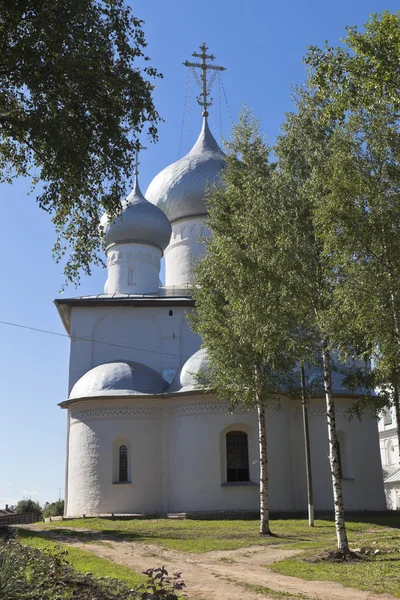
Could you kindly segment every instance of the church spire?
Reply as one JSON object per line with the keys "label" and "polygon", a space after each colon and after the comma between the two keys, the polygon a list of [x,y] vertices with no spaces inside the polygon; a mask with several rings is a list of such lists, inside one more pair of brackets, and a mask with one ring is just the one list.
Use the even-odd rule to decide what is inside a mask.
{"label": "church spire", "polygon": [[[196,80],[202,90],[197,98],[198,104],[203,107],[203,111],[202,115],[207,118],[208,112],[207,108],[212,105],[212,98],[208,98],[209,94],[217,72],[226,70],[225,67],[214,65],[208,62],[207,59],[212,61],[216,60],[214,54],[207,54],[208,47],[206,45],[204,41],[200,47],[201,53],[192,52],[192,56],[196,58],[201,58],[202,63],[185,61],[183,65],[192,69]],[[207,71],[215,71],[212,75],[207,82]],[[199,78],[195,70],[197,68],[201,68],[201,77]]]}

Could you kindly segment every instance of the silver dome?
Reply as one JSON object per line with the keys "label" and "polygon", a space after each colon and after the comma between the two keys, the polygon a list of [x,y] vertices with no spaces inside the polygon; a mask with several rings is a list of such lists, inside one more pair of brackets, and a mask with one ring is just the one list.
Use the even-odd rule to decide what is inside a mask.
{"label": "silver dome", "polygon": [[199,375],[207,369],[209,365],[209,359],[206,349],[200,349],[187,360],[180,371],[178,371],[169,387],[169,392],[181,392],[194,391],[199,389]]}
{"label": "silver dome", "polygon": [[117,243],[130,243],[134,242],[154,245],[159,248],[163,252],[169,243],[171,235],[171,226],[164,213],[151,203],[147,201],[141,191],[136,177],[134,187],[131,193],[123,203],[123,208],[121,213],[114,221],[110,223],[106,214],[102,218],[101,222],[104,232],[104,240],[106,248]]}
{"label": "silver dome", "polygon": [[205,192],[208,185],[221,183],[221,174],[225,164],[224,159],[225,155],[219,147],[211,133],[205,116],[200,135],[196,143],[187,155],[164,169],[153,179],[148,188],[146,194],[147,199],[162,210],[167,216],[171,223],[179,219],[198,216],[205,216],[207,213],[205,199]]}
{"label": "silver dome", "polygon": [[136,395],[147,394],[152,395],[162,393],[166,391],[168,384],[161,376],[158,372],[147,366],[140,363],[130,361],[120,360],[99,365],[90,370],[81,377],[76,383],[72,389],[69,398],[73,399],[89,397],[106,396]]}

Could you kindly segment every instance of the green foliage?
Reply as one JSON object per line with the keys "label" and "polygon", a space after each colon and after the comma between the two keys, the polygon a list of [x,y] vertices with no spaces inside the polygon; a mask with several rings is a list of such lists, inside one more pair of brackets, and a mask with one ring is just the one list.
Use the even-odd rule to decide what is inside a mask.
{"label": "green foliage", "polygon": [[281,279],[276,274],[276,265],[286,254],[274,251],[276,239],[274,233],[279,222],[279,202],[273,187],[274,166],[268,160],[269,150],[261,136],[257,120],[245,109],[233,131],[233,139],[227,146],[226,168],[223,173],[224,187],[211,190],[207,197],[208,215],[207,225],[212,235],[206,242],[206,256],[195,265],[195,286],[193,290],[197,310],[191,321],[192,328],[201,335],[209,354],[211,366],[206,383],[223,399],[253,407],[279,397],[281,386],[289,380],[293,358],[286,349],[284,337],[291,317]]}
{"label": "green foliage", "polygon": [[124,0],[15,0],[11,2],[0,0],[0,182],[11,182],[17,176],[30,176],[34,187],[40,182],[37,199],[39,206],[50,214],[58,236],[53,254],[58,262],[71,246],[71,251],[65,270],[66,280],[77,280],[81,268],[89,274],[91,262],[99,263],[100,234],[99,220],[103,211],[116,216],[130,180],[136,140],[149,122],[148,134],[154,139],[159,118],[152,100],[152,85],[149,80],[159,76],[154,68],[147,66],[148,57],[143,52],[146,45],[141,21],[134,17]]}
{"label": "green foliage", "polygon": [[327,44],[324,49],[310,46],[305,61],[311,68],[311,81],[321,95],[330,101],[328,111],[343,118],[348,110],[353,110],[361,106],[367,109],[371,109],[381,102],[392,105],[394,113],[400,109],[400,100],[398,92],[400,85],[399,61],[400,45],[400,11],[395,14],[385,10],[381,15],[375,13],[365,25],[365,30],[361,33],[356,26],[347,27],[348,35],[343,41],[344,47],[333,48]]}
{"label": "green foliage", "polygon": [[[177,600],[176,592],[185,586],[178,573],[169,578],[165,569],[152,569],[145,573],[147,579],[138,585],[144,578],[135,577],[135,590],[124,582],[108,576],[100,578],[87,571],[94,563],[100,563],[111,572],[118,570],[111,561],[97,558],[89,552],[79,551],[88,558],[85,567],[85,572],[80,572],[72,567],[69,561],[69,551],[53,544],[41,549],[22,544],[17,541],[12,541],[0,546],[0,593],[2,600],[15,600],[16,598],[50,600],[69,600],[77,597],[81,600],[152,600],[158,598],[165,598],[165,600]],[[133,573],[125,566],[125,571],[130,572],[132,581]],[[71,551],[78,550],[72,547]],[[124,567],[119,566],[123,571]]]}
{"label": "green foliage", "polygon": [[[67,556],[68,562],[73,569],[84,575],[89,572],[96,578],[110,578],[124,582],[131,588],[137,588],[146,581],[145,577],[126,566],[98,556],[89,551],[90,547],[86,550],[80,548],[59,543],[49,539],[36,531],[19,528],[18,535],[20,542],[35,549],[45,551],[51,554],[56,553],[61,550],[68,552]],[[79,536],[78,531],[74,536],[75,538]]]}
{"label": "green foliage", "polygon": [[64,515],[64,500],[57,500],[57,501],[50,503],[46,503],[43,509],[43,517],[60,516]]}
{"label": "green foliage", "polygon": [[40,506],[39,502],[36,502],[29,498],[25,498],[21,500],[20,500],[13,509],[14,511],[18,513],[29,512],[42,512],[42,508]]}
{"label": "green foliage", "polygon": [[382,387],[386,384],[383,396],[387,400],[398,386],[400,371],[400,272],[399,268],[400,236],[398,225],[400,213],[400,130],[399,109],[400,13],[392,14],[387,11],[380,15],[373,15],[361,34],[355,27],[349,28],[345,48],[311,49],[306,59],[311,68],[310,77],[325,105],[320,117],[325,123],[334,115],[337,120],[329,144],[328,156],[315,172],[314,181],[326,181],[328,193],[322,198],[314,188],[317,223],[326,258],[336,278],[335,299],[340,314],[343,338],[351,339],[361,354],[374,358],[376,384]]}

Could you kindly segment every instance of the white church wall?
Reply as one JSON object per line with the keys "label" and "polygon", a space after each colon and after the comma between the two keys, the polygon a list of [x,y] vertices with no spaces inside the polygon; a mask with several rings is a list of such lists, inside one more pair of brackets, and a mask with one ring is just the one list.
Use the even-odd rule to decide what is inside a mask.
{"label": "white church wall", "polygon": [[195,217],[191,218],[183,219],[172,223],[172,232],[170,244],[165,251],[166,287],[174,286],[181,287],[192,282],[192,262],[202,256],[205,250],[200,238],[204,236],[208,237],[210,233],[204,222],[205,217]]}
{"label": "white church wall", "polygon": [[185,314],[189,309],[183,307],[163,306],[157,307],[109,306],[107,307],[73,307],[71,317],[71,348],[70,359],[69,392],[78,379],[93,367],[109,361],[121,359],[140,362],[154,369],[164,376],[164,370],[172,374],[185,363],[186,358],[198,350],[201,342],[200,338],[192,332],[186,321]]}
{"label": "white church wall", "polygon": [[160,262],[162,255],[161,250],[147,244],[131,243],[121,243],[112,245],[107,251],[107,256],[108,278],[104,289],[105,293],[112,294],[116,293],[137,294],[153,293],[157,291],[159,287]]}
{"label": "white church wall", "polygon": [[[354,418],[349,422],[346,415],[346,409],[351,400],[337,398],[335,402],[336,406],[336,423],[341,451],[341,457],[343,477],[342,481],[345,509],[350,510],[383,510],[385,506],[382,477],[379,458],[379,446],[377,425],[376,420],[365,414],[361,422]],[[333,497],[328,455],[329,450],[327,436],[326,411],[323,399],[312,399],[310,403],[309,418],[312,469],[315,509],[320,510],[332,510]],[[307,505],[307,497],[305,463],[301,408],[298,403],[293,412],[292,436],[293,440],[292,457],[295,464],[294,475],[294,484],[296,491],[296,510],[305,509]]]}
{"label": "white church wall", "polygon": [[[155,512],[163,510],[162,501],[162,409],[157,402],[146,400],[119,401],[111,399],[103,402],[85,401],[76,405],[71,411],[68,468],[69,480],[66,511],[66,516],[76,516],[85,514]],[[128,446],[128,475],[129,483],[118,483],[118,448],[123,444]]]}
{"label": "white church wall", "polygon": [[169,511],[174,512],[185,511],[230,510],[257,510],[259,505],[259,485],[222,485],[227,482],[222,477],[224,471],[221,467],[221,448],[220,433],[231,426],[238,429],[245,427],[248,438],[250,477],[254,484],[258,484],[257,419],[255,413],[243,412],[233,415],[225,414],[226,410],[225,405],[209,397],[199,396],[191,396],[190,398],[175,400],[170,409],[169,440]]}

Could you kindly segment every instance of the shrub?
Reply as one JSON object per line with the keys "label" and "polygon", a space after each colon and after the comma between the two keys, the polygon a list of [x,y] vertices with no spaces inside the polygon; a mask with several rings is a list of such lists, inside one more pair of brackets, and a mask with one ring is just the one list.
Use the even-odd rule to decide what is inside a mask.
{"label": "shrub", "polygon": [[50,503],[46,503],[43,509],[43,517],[63,516],[64,512],[64,500],[57,500],[57,501]]}
{"label": "shrub", "polygon": [[50,551],[38,549],[23,545],[17,540],[12,540],[5,543],[0,543],[0,599],[5,600],[14,600],[18,599],[31,600],[68,600],[73,597],[82,600],[179,600],[175,592],[182,589],[185,585],[178,572],[169,578],[165,568],[151,569],[145,573],[148,577],[148,583],[137,589],[130,589],[127,584],[112,578],[96,578],[90,573],[82,574],[72,568],[67,559],[68,551],[59,549]]}

